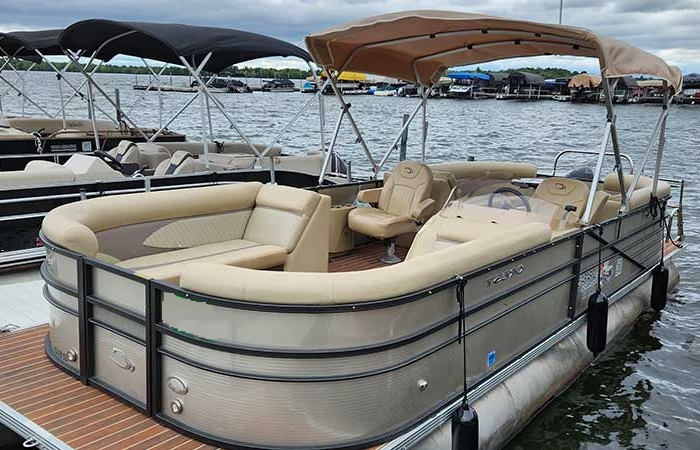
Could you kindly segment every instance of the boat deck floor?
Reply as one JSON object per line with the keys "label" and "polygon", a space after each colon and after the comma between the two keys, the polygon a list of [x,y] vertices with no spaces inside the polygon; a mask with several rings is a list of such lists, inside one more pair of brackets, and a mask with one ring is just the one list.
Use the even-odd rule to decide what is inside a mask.
{"label": "boat deck floor", "polygon": [[199,450],[215,448],[184,436],[161,425],[135,409],[92,387],[86,386],[54,366],[45,354],[44,339],[48,330],[47,324],[0,336],[0,400],[74,449],[103,449],[120,450],[155,449]]}
{"label": "boat deck floor", "polygon": [[[385,244],[372,242],[372,243],[363,244],[358,246],[346,254],[330,257],[328,272],[344,272],[366,270],[388,266],[379,259],[386,254],[387,248]],[[396,246],[395,254],[403,260],[406,256],[408,249]]]}

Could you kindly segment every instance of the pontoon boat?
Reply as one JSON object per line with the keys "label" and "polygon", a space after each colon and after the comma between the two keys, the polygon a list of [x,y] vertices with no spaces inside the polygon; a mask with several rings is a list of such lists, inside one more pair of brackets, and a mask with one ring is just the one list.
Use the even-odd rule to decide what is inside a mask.
{"label": "pontoon boat", "polygon": [[[649,305],[659,311],[678,276],[671,260],[682,245],[682,233],[671,229],[683,218],[668,200],[681,201],[672,183],[659,179],[671,87],[678,93],[682,74],[657,57],[622,42],[583,29],[448,11],[412,11],[367,18],[306,37],[314,60],[331,74],[331,86],[343,70],[369,72],[419,83],[422,95],[409,119],[424,111],[431,87],[448,68],[512,57],[556,54],[598,58],[608,101],[604,137],[592,173],[546,174],[527,162],[460,162],[429,165],[415,161],[401,161],[380,182],[326,187],[313,191],[253,183],[92,199],[55,208],[45,219],[41,230],[49,253],[42,269],[51,316],[45,351],[56,365],[86,384],[111,393],[168,427],[210,444],[227,448],[286,449],[493,449],[500,448],[634,322]],[[618,144],[610,84],[618,76],[641,72],[664,80],[664,108],[640,165],[625,168]],[[369,156],[375,175],[380,173],[396,144],[378,162]],[[640,175],[654,152],[652,176]],[[423,161],[427,129],[424,122],[421,144]],[[609,141],[614,161],[606,171]]]}
{"label": "pontoon boat", "polygon": [[[205,83],[200,77],[200,71],[218,72],[236,63],[262,57],[275,56],[297,57],[308,63],[311,59],[307,52],[291,44],[269,37],[237,30],[170,24],[131,23],[102,20],[87,20],[71,25],[60,35],[60,42],[73,63],[79,67],[91,87],[97,90],[117,108],[126,120],[133,124],[127,113],[96,84],[86,69],[91,62],[81,66],[77,56],[83,53],[107,62],[118,53],[153,60],[185,66],[198,83],[198,91],[144,143],[121,142],[108,152],[97,151],[92,155],[76,154],[63,164],[45,161],[32,161],[21,171],[0,172],[0,202],[3,206],[0,216],[0,267],[41,258],[43,254],[36,239],[40,222],[44,214],[56,206],[92,196],[238,181],[273,181],[298,187],[314,186],[346,180],[346,168],[337,156],[331,157],[332,149],[326,150],[323,135],[323,101],[319,93],[307,100],[302,109],[280,130],[269,144],[254,144],[240,129],[234,119],[208,87],[216,78],[211,78]],[[278,145],[283,135],[317,98],[320,110],[320,143],[311,144],[307,153],[299,155],[285,154]],[[195,99],[200,99],[202,110],[202,142],[153,142]],[[240,142],[216,141],[212,133],[210,104],[220,111],[242,138]]]}
{"label": "pontoon boat", "polygon": [[[113,118],[92,101],[91,92],[88,86],[87,96],[81,92],[87,81],[77,86],[64,76],[71,63],[60,69],[46,56],[65,56],[58,41],[61,29],[24,32],[0,33],[0,51],[4,56],[1,70],[10,68],[20,82],[18,87],[1,72],[0,79],[21,97],[21,115],[15,116],[4,110],[0,98],[0,171],[21,170],[31,159],[62,163],[74,154],[114,148],[123,140],[136,141],[147,141],[155,134],[156,130],[130,126],[124,122]],[[60,102],[55,113],[50,113],[30,96],[26,88],[25,79],[34,64],[43,61],[57,73]],[[92,115],[90,119],[71,118],[66,116],[66,106],[76,98],[88,102],[87,112]],[[164,129],[153,141],[184,141],[186,136]],[[31,61],[31,65],[22,73],[13,64],[17,59]],[[27,103],[45,116],[41,117],[25,116],[25,107]],[[74,93],[66,100],[63,94],[64,84]],[[92,119],[96,111],[102,112],[108,120]]]}

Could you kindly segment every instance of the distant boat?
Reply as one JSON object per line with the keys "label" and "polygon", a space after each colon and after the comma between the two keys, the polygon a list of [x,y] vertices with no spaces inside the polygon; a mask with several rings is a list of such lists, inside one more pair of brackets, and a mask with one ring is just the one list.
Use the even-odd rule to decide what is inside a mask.
{"label": "distant boat", "polygon": [[291,80],[287,79],[275,79],[267,82],[261,87],[262,92],[294,92],[297,90],[295,84]]}

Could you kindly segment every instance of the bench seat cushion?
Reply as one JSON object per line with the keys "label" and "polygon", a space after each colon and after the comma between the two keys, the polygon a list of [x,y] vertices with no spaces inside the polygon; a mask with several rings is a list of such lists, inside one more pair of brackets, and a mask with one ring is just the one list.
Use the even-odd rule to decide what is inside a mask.
{"label": "bench seat cushion", "polygon": [[350,211],[348,219],[350,229],[359,233],[379,238],[392,238],[400,235],[417,231],[418,227],[414,219],[410,217],[403,217],[390,214],[376,208],[357,208]]}
{"label": "bench seat cushion", "polygon": [[283,265],[287,255],[286,249],[280,246],[259,244],[255,242],[240,239],[230,241],[211,244],[139,257],[119,262],[117,266],[132,270],[140,277],[178,283],[181,271],[189,262],[209,262],[254,269],[266,269]]}

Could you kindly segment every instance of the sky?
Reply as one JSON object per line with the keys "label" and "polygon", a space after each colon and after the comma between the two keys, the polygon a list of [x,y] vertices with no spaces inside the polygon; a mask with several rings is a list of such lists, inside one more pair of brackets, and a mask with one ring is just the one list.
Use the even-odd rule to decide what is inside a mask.
{"label": "sky", "polygon": [[[483,13],[517,19],[556,23],[559,15],[559,0],[262,0],[108,0],[5,0],[0,18],[0,31],[32,30],[46,28],[61,28],[81,19],[94,18],[106,18],[118,20],[172,22],[243,29],[269,35],[303,46],[303,36],[363,17],[397,11],[415,9],[442,9]],[[700,72],[700,0],[563,0],[563,24],[589,28],[598,33],[616,37],[664,58],[670,64],[678,65],[684,73]],[[597,62],[591,59],[567,57],[542,57],[509,60],[479,65],[482,70],[494,70],[526,66],[549,67],[561,67],[580,71],[597,72]],[[249,66],[304,67],[300,62],[289,59],[267,59],[244,64]],[[132,59],[121,57],[112,62],[123,64],[134,63]]]}

